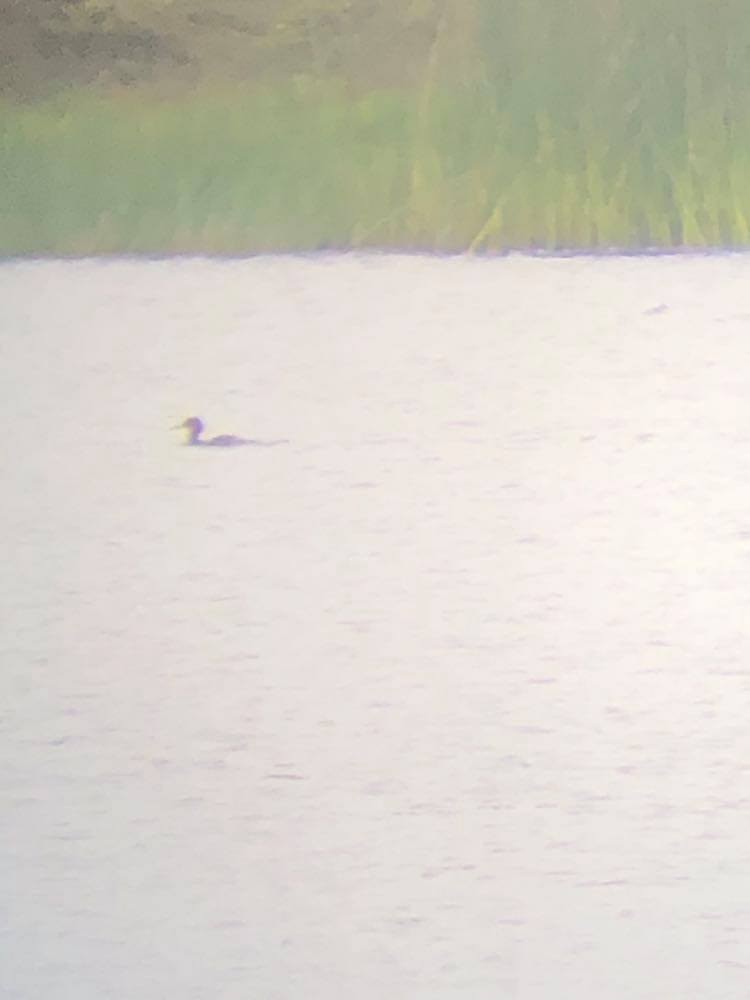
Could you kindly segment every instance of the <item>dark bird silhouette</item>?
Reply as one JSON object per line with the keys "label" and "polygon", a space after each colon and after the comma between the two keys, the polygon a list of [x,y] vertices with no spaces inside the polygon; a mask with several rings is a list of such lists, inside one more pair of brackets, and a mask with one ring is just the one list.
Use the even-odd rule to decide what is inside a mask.
{"label": "dark bird silhouette", "polygon": [[230,434],[224,434],[205,439],[201,437],[204,430],[204,425],[200,417],[187,417],[181,424],[177,425],[172,429],[184,429],[188,431],[186,445],[190,446],[213,447],[232,447],[250,445],[264,446],[285,443],[283,440],[263,441],[248,439]]}

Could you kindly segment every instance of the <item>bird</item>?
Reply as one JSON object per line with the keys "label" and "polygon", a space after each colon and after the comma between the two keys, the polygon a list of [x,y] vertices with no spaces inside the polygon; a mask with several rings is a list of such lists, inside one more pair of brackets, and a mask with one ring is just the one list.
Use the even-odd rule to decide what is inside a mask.
{"label": "bird", "polygon": [[187,417],[181,424],[176,425],[171,429],[184,429],[188,431],[188,435],[185,444],[189,446],[214,447],[220,447],[224,448],[249,445],[258,446],[270,446],[288,443],[286,439],[266,440],[259,440],[249,439],[229,434],[225,434],[206,439],[201,438],[204,428],[203,420],[196,416]]}
{"label": "bird", "polygon": [[229,434],[225,434],[206,439],[201,438],[204,428],[203,421],[198,417],[193,416],[185,419],[181,424],[175,425],[174,429],[187,429],[188,435],[185,445],[192,446],[231,447],[254,444],[251,440]]}

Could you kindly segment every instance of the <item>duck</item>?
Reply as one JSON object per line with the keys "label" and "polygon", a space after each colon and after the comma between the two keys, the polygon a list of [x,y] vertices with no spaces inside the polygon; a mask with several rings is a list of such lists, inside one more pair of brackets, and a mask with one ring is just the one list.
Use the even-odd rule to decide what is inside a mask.
{"label": "duck", "polygon": [[205,439],[200,438],[204,428],[204,423],[199,417],[193,416],[185,419],[181,424],[176,425],[171,429],[184,429],[188,431],[186,445],[191,446],[218,447],[233,447],[253,444],[257,442],[230,434],[224,434]]}

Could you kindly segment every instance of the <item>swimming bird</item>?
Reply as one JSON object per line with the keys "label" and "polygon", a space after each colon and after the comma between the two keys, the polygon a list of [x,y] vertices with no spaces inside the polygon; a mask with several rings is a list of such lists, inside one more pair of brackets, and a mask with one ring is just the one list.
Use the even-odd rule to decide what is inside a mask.
{"label": "swimming bird", "polygon": [[231,434],[220,435],[204,440],[200,438],[205,426],[201,419],[193,416],[185,419],[182,424],[177,425],[172,429],[184,429],[188,430],[187,446],[231,447],[258,443]]}

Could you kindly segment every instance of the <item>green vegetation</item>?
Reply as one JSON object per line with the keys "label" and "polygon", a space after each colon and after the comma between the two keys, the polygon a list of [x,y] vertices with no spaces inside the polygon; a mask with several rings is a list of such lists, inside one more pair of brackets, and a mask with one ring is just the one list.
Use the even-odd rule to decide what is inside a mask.
{"label": "green vegetation", "polygon": [[363,0],[173,0],[0,2],[23,14],[27,38],[54,40],[59,58],[33,73],[31,56],[7,69],[0,120],[0,253],[194,252],[241,253],[269,250],[360,247],[492,251],[518,246],[552,249],[735,246],[750,243],[750,9],[740,0],[565,0],[417,0],[376,4]]}

